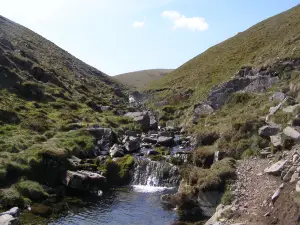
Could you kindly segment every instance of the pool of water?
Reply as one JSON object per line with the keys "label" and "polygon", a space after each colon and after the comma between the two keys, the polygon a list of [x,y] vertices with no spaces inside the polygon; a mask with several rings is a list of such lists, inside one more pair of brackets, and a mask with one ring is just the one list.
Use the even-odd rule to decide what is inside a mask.
{"label": "pool of water", "polygon": [[71,211],[67,215],[49,223],[50,225],[97,225],[101,224],[116,225],[151,225],[155,224],[164,225],[171,224],[177,219],[176,212],[172,209],[167,209],[160,203],[160,195],[176,191],[170,188],[152,187],[137,185],[136,186],[115,190],[105,194],[99,199],[93,202],[93,198],[90,198],[91,204],[86,207]]}

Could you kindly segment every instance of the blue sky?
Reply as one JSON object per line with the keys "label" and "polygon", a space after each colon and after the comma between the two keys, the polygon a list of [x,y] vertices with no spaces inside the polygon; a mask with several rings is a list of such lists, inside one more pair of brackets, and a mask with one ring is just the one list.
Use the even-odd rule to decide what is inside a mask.
{"label": "blue sky", "polygon": [[189,0],[25,0],[0,0],[0,14],[21,24],[40,34],[87,63],[110,75],[114,75],[138,70],[158,68],[175,68],[204,51],[208,48],[246,29],[262,20],[279,13],[299,4],[299,0]]}

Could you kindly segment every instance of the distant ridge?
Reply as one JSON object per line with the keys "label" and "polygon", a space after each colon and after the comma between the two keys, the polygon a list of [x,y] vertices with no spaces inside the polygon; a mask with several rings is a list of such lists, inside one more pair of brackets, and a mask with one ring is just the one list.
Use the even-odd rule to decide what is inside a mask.
{"label": "distant ridge", "polygon": [[139,89],[144,87],[150,83],[161,78],[167,74],[173,71],[172,69],[153,69],[149,70],[145,70],[133,72],[126,73],[114,76],[113,78],[114,78],[121,83],[125,85]]}

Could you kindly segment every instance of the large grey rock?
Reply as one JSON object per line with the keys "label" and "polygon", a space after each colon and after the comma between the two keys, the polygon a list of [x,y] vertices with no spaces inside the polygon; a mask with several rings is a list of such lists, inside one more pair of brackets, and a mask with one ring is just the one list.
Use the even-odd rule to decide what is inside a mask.
{"label": "large grey rock", "polygon": [[276,135],[280,132],[280,127],[275,125],[268,125],[264,126],[260,128],[259,127],[258,133],[259,135],[264,137],[268,137]]}
{"label": "large grey rock", "polygon": [[109,152],[109,153],[112,158],[119,157],[123,157],[124,155],[124,151],[122,146],[117,144],[116,144],[114,145],[113,145]]}
{"label": "large grey rock", "polygon": [[141,127],[143,130],[144,131],[148,131],[150,128],[150,117],[148,112],[128,112],[130,113],[126,113],[124,116],[130,117],[134,119],[134,121],[141,125]]}
{"label": "large grey rock", "polygon": [[287,160],[280,160],[282,161],[277,161],[279,162],[275,163],[269,167],[264,170],[265,173],[271,174],[277,176],[279,176],[280,175],[282,170],[284,169],[285,165],[287,162]]}
{"label": "large grey rock", "polygon": [[105,189],[106,188],[106,184],[107,182],[105,177],[96,173],[91,172],[87,171],[67,171],[64,178],[63,178],[62,182],[65,186],[76,189],[85,191],[89,191]]}
{"label": "large grey rock", "polygon": [[214,112],[214,110],[209,104],[203,103],[199,103],[201,104],[196,105],[194,108],[193,123],[197,123],[200,117],[203,116],[208,115]]}
{"label": "large grey rock", "polygon": [[286,96],[284,93],[280,92],[275,92],[271,97],[271,99],[269,100],[276,102],[280,102],[284,100]]}
{"label": "large grey rock", "polygon": [[249,92],[265,92],[276,83],[280,80],[279,79],[278,77],[262,76],[257,76],[256,79],[251,82],[244,90],[244,91]]}
{"label": "large grey rock", "polygon": [[289,127],[286,127],[283,131],[284,134],[289,137],[295,140],[299,140],[300,136],[300,133],[298,131],[293,128],[288,126]]}
{"label": "large grey rock", "polygon": [[138,138],[134,137],[129,137],[126,141],[124,145],[126,151],[130,153],[134,152],[140,149],[140,140]]}
{"label": "large grey rock", "polygon": [[162,145],[160,146],[172,147],[174,144],[174,139],[175,138],[171,137],[160,136],[159,138],[158,136],[157,144]]}

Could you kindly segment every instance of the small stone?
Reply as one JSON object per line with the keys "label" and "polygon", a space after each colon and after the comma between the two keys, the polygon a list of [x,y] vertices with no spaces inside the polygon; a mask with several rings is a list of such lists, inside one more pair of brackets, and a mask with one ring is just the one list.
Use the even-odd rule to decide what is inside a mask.
{"label": "small stone", "polygon": [[270,212],[268,212],[264,214],[264,217],[266,217],[270,216]]}
{"label": "small stone", "polygon": [[300,182],[299,180],[296,184],[295,190],[297,191],[295,192],[300,192]]}
{"label": "small stone", "polygon": [[272,202],[273,204],[279,196],[281,191],[280,189],[277,189],[271,198]]}

